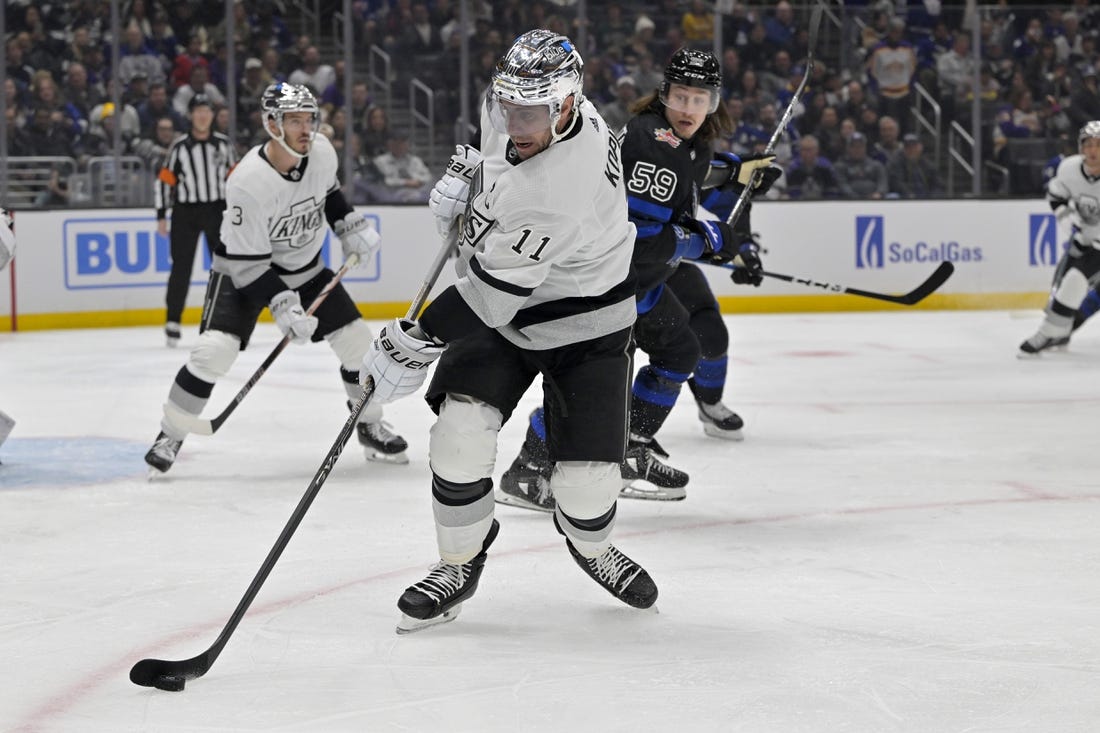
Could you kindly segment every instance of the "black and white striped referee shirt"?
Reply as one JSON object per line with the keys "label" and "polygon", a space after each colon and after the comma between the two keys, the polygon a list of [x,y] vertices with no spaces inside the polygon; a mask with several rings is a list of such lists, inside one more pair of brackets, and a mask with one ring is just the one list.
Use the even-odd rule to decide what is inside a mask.
{"label": "black and white striped referee shirt", "polygon": [[212,130],[208,139],[200,141],[188,134],[178,137],[168,150],[164,164],[158,174],[155,190],[155,204],[158,219],[165,218],[167,210],[175,205],[221,202],[225,200],[227,175],[236,162],[235,153],[228,137]]}

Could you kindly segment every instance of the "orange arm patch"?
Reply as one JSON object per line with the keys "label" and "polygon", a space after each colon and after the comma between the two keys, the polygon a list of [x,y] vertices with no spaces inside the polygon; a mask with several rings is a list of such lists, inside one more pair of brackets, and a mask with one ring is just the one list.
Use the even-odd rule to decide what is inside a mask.
{"label": "orange arm patch", "polygon": [[172,171],[167,168],[162,168],[158,174],[158,179],[162,182],[169,186],[174,186],[178,183],[178,178]]}

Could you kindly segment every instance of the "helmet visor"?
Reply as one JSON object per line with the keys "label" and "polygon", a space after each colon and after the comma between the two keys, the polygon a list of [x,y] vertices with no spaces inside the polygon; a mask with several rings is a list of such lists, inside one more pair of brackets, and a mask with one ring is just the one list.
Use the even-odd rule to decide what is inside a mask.
{"label": "helmet visor", "polygon": [[511,136],[525,136],[540,135],[551,130],[551,116],[549,104],[521,105],[502,100],[491,94],[488,105],[488,112],[491,124],[496,131]]}
{"label": "helmet visor", "polygon": [[684,113],[698,113],[713,114],[717,109],[721,98],[717,89],[691,86],[674,83],[662,85],[660,92],[660,100],[667,108]]}

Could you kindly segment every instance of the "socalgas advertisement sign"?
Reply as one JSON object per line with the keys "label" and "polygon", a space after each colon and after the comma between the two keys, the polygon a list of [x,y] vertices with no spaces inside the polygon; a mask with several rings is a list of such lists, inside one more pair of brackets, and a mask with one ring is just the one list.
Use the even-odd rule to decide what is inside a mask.
{"label": "socalgas advertisement sign", "polygon": [[[1041,303],[1067,237],[1043,200],[1024,201],[834,202],[759,202],[752,208],[752,230],[759,233],[765,266],[769,271],[873,291],[903,294],[922,282],[942,261],[955,263],[955,274],[922,307],[1033,307]],[[154,324],[161,322],[170,257],[168,242],[158,236],[152,210],[55,211],[17,214],[16,292],[13,299],[6,277],[0,279],[0,329],[10,322],[11,302],[15,300],[20,328],[51,328],[60,326]],[[378,319],[405,313],[441,243],[427,207],[363,207],[375,221],[383,240],[380,255],[344,280],[365,316]],[[727,269],[703,266],[712,287],[727,311],[809,310],[899,307],[769,279],[759,288],[733,285]],[[194,266],[186,320],[196,322],[210,260],[202,246]],[[339,267],[342,253],[331,234],[324,255],[330,267]],[[454,280],[453,268],[447,267],[436,290]]]}

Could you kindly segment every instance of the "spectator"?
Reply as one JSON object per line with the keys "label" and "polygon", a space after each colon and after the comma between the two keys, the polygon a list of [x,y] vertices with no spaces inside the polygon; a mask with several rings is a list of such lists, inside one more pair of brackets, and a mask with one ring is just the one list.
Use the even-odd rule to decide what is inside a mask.
{"label": "spectator", "polygon": [[144,71],[136,70],[130,78],[125,90],[122,95],[122,101],[135,107],[136,108],[146,100],[148,96],[149,87],[148,78]]}
{"label": "spectator", "polygon": [[241,79],[237,89],[237,112],[239,119],[248,120],[252,115],[260,110],[260,102],[263,92],[267,85],[263,82],[262,75],[263,71],[262,62],[257,57],[250,57],[245,60]]}
{"label": "spectator", "polygon": [[889,190],[885,167],[878,161],[867,156],[867,139],[862,133],[854,132],[849,139],[845,154],[834,166],[839,183],[842,196],[853,199],[883,199]]}
{"label": "spectator", "polygon": [[917,59],[911,44],[904,40],[905,22],[899,18],[890,19],[886,37],[872,49],[866,64],[868,77],[875,86],[879,102],[879,114],[893,116],[905,130],[910,125],[911,83],[917,69]]}
{"label": "spectator", "polygon": [[893,197],[908,199],[927,198],[934,197],[942,194],[942,187],[935,166],[923,157],[923,146],[917,134],[909,133],[904,136],[902,153],[894,157],[887,165],[887,171],[889,194]]}
{"label": "spectator", "polygon": [[768,17],[764,22],[767,41],[776,47],[791,49],[798,31],[797,26],[794,22],[794,13],[791,4],[786,0],[780,0],[776,3],[774,14]]}
{"label": "spectator", "polygon": [[857,79],[847,83],[844,88],[842,104],[837,108],[841,118],[848,117],[859,120],[864,106],[877,107],[877,101],[869,97],[864,86]]}
{"label": "spectator", "polygon": [[635,82],[636,90],[641,97],[657,90],[663,78],[663,71],[655,66],[653,54],[647,52],[637,54],[637,67],[632,71],[631,75]]}
{"label": "spectator", "polygon": [[21,156],[48,156],[67,157],[71,156],[76,138],[70,125],[56,115],[49,107],[40,104],[34,107],[29,119],[23,127],[16,129],[14,154]]}
{"label": "spectator", "polygon": [[951,50],[940,55],[936,64],[940,100],[948,120],[955,120],[961,115],[966,96],[972,89],[977,64],[970,51],[970,36],[963,32],[957,32]]}
{"label": "spectator", "polygon": [[88,83],[87,71],[80,62],[70,62],[66,71],[64,84],[61,90],[62,97],[78,111],[82,120],[86,125],[91,109],[96,105],[102,103],[103,88],[91,87]]}
{"label": "spectator", "polygon": [[170,64],[174,61],[182,50],[179,41],[166,13],[161,10],[156,10],[152,20],[152,34],[146,39],[146,43],[157,57]]}
{"label": "spectator", "polygon": [[[801,136],[796,126],[788,122],[786,129],[778,139],[773,152],[776,156],[776,164],[784,168],[792,161],[796,144],[800,141]],[[758,125],[759,129],[758,135],[760,139],[767,140],[771,137],[778,125],[778,117],[779,113],[775,105],[771,103],[767,103],[760,108]]]}
{"label": "spectator", "polygon": [[368,87],[365,81],[355,81],[352,86],[352,95],[350,108],[348,111],[349,117],[353,130],[357,135],[362,134],[365,129],[367,112],[371,106],[371,102]]}
{"label": "spectator", "polygon": [[30,86],[35,69],[24,61],[24,49],[18,39],[13,37],[6,42],[6,76],[25,88]]}
{"label": "spectator", "polygon": [[388,116],[383,107],[375,105],[368,109],[365,119],[365,128],[361,136],[361,150],[363,155],[373,159],[387,151],[387,142],[390,136]]}
{"label": "spectator", "polygon": [[[196,33],[191,35],[188,40],[186,49],[174,57],[171,78],[171,86],[177,89],[186,86],[190,83],[192,69],[199,65],[206,67],[209,63],[206,57],[201,53],[202,43],[202,37]],[[180,114],[186,114],[186,105],[180,110]]]}
{"label": "spectator", "polygon": [[287,80],[293,84],[306,85],[318,98],[323,91],[336,81],[336,72],[331,65],[321,63],[320,51],[312,45],[305,48],[303,53],[301,66],[290,73]]}
{"label": "spectator", "polygon": [[900,138],[900,129],[896,120],[888,116],[882,116],[878,122],[878,140],[875,145],[872,157],[887,166],[892,160],[900,155],[903,147]]}
{"label": "spectator", "polygon": [[89,135],[101,134],[109,142],[106,148],[100,147],[101,151],[105,149],[113,149],[113,143],[114,127],[118,125],[123,151],[128,150],[133,140],[140,136],[140,122],[136,109],[129,104],[121,104],[121,111],[109,100],[92,109],[89,118]]}
{"label": "spectator", "polygon": [[155,134],[155,124],[159,118],[166,117],[170,119],[176,132],[182,132],[186,130],[187,124],[184,117],[179,114],[169,102],[166,86],[163,82],[150,85],[148,96],[144,102],[137,106],[140,134],[144,138],[153,138]]}
{"label": "spectator", "polygon": [[632,116],[631,108],[639,97],[633,77],[627,76],[622,76],[616,82],[615,86],[616,98],[609,103],[599,107],[600,113],[611,131],[617,132],[623,128]]}
{"label": "spectator", "polygon": [[335,73],[335,79],[318,97],[319,105],[325,113],[330,114],[337,108],[343,108],[345,104],[344,93],[345,78],[344,73],[344,60],[340,59],[333,64],[333,68]]}
{"label": "spectator", "polygon": [[159,171],[164,164],[166,154],[177,134],[175,123],[171,117],[164,116],[154,120],[152,136],[148,137],[143,133],[134,142],[132,146],[132,152],[143,159],[148,169],[152,171]]}
{"label": "spectator", "polygon": [[34,74],[30,91],[31,95],[30,106],[34,108],[44,107],[50,111],[51,123],[65,126],[69,135],[75,140],[84,130],[87,124],[80,112],[75,106],[63,99],[60,95],[53,77],[45,70],[38,70]]}
{"label": "spectator", "polygon": [[593,24],[596,37],[597,48],[604,49],[615,48],[622,49],[627,46],[634,31],[633,25],[624,15],[622,6],[618,1],[607,4],[605,16]]}
{"label": "spectator", "polygon": [[[634,32],[624,48],[624,52],[633,54],[638,60],[640,65],[643,56],[648,54],[651,60],[655,57],[656,45],[654,39],[656,25],[647,15],[639,15],[634,24]],[[656,89],[664,74],[657,71],[657,79],[653,85],[652,89]],[[643,83],[643,79],[635,78],[640,87]],[[650,82],[647,78],[646,83]]]}
{"label": "spectator", "polygon": [[715,25],[715,20],[709,4],[701,0],[691,0],[689,8],[682,15],[680,21],[680,27],[685,45],[703,50],[709,49],[713,44]]}
{"label": "spectator", "polygon": [[261,79],[264,84],[268,85],[279,82],[286,81],[286,76],[280,71],[279,66],[280,60],[278,51],[273,48],[267,48],[260,57],[262,62]]}
{"label": "spectator", "polygon": [[826,106],[822,109],[820,119],[813,133],[819,142],[821,154],[832,161],[838,160],[845,152],[845,142],[841,135],[840,120],[835,107]]}
{"label": "spectator", "polygon": [[130,23],[124,32],[124,43],[120,46],[119,77],[123,83],[128,85],[131,79],[139,74],[144,73],[147,79],[154,82],[165,81],[166,77],[160,60],[147,45],[140,29],[136,24]]}
{"label": "spectator", "polygon": [[[789,51],[782,49],[775,52],[772,58],[770,67],[759,74],[760,87],[774,96],[782,90],[787,88],[793,72],[793,66]],[[801,81],[802,71],[798,72],[798,81]]]}
{"label": "spectator", "polygon": [[1083,58],[1082,36],[1079,25],[1079,17],[1074,11],[1068,11],[1062,14],[1061,23],[1061,32],[1056,35],[1053,40],[1055,51],[1056,59],[1067,63],[1076,58]]}
{"label": "spectator", "polygon": [[190,83],[178,88],[172,100],[172,105],[181,116],[187,116],[191,98],[198,94],[203,94],[216,106],[225,106],[225,97],[217,87],[208,81],[208,70],[206,65],[197,63],[191,66]]}
{"label": "spectator", "polygon": [[408,136],[402,132],[391,131],[387,141],[387,152],[374,158],[374,164],[383,177],[383,182],[388,190],[386,196],[388,202],[401,203],[427,203],[435,178],[420,157],[410,152]]}
{"label": "spectator", "polygon": [[819,155],[820,150],[817,139],[811,135],[805,135],[798,143],[798,156],[786,169],[787,192],[790,198],[803,200],[839,197],[841,192],[837,175],[830,161]]}
{"label": "spectator", "polygon": [[442,52],[444,47],[440,26],[433,25],[427,5],[423,2],[417,2],[411,6],[411,22],[404,27],[397,41],[399,53],[411,56],[436,54]]}
{"label": "spectator", "polygon": [[1097,71],[1095,67],[1088,67],[1082,75],[1082,82],[1071,97],[1071,102],[1067,112],[1074,127],[1078,129],[1091,120],[1100,119],[1100,91],[1098,91],[1098,84]]}

